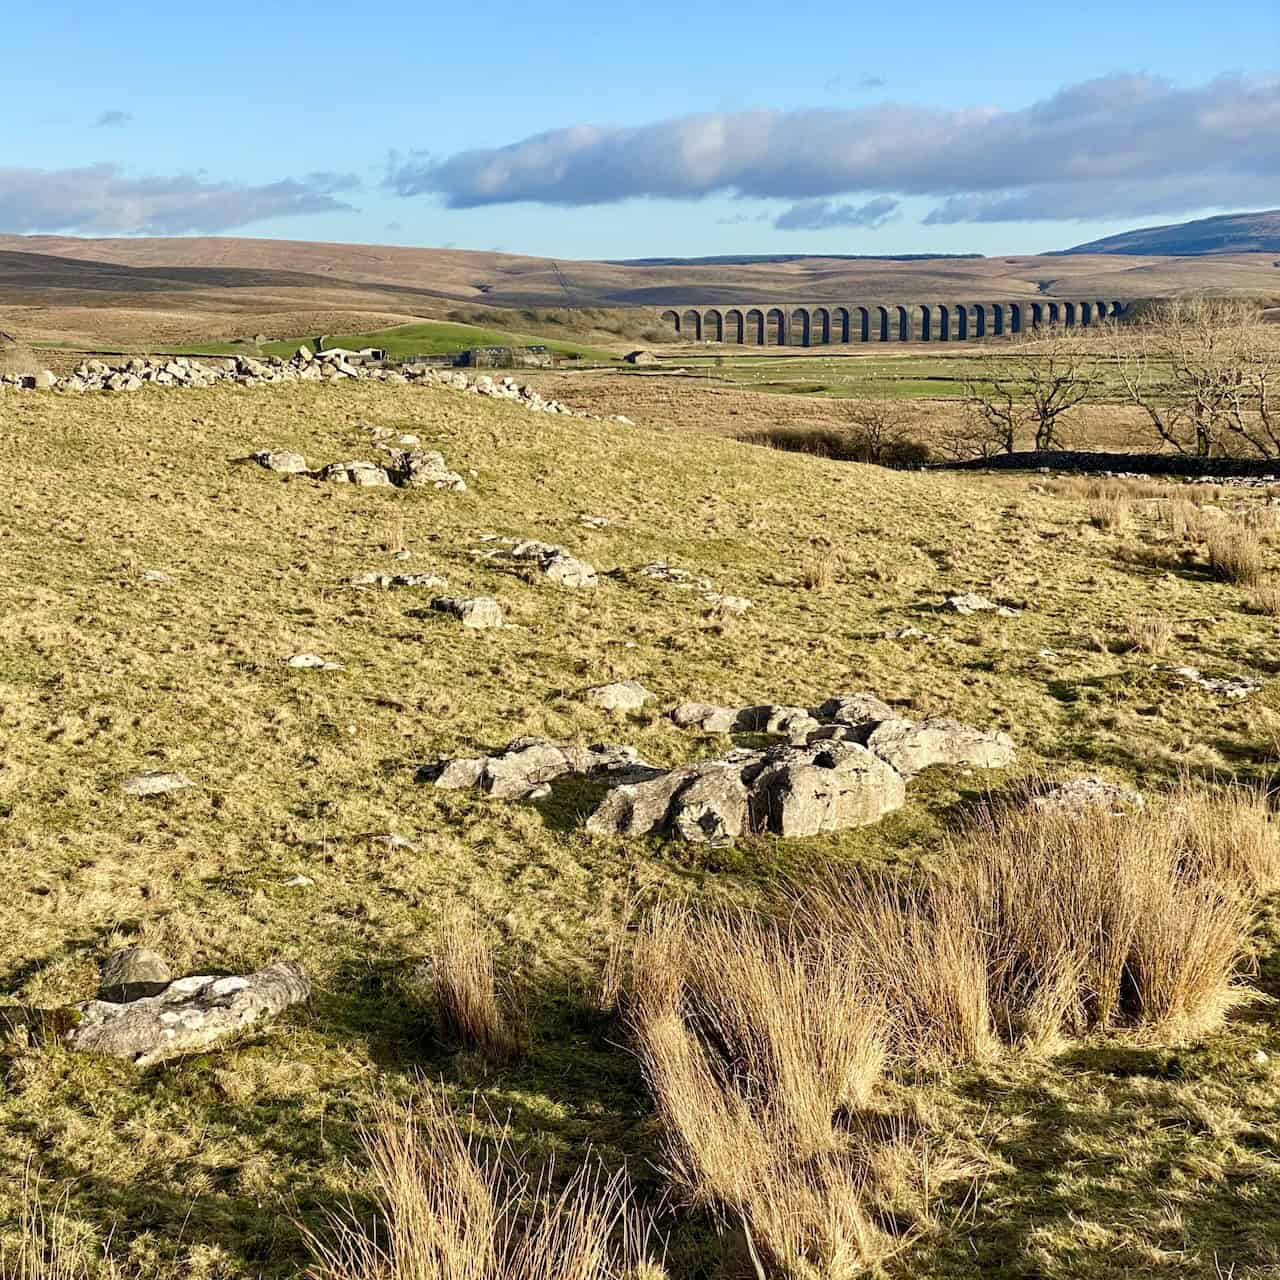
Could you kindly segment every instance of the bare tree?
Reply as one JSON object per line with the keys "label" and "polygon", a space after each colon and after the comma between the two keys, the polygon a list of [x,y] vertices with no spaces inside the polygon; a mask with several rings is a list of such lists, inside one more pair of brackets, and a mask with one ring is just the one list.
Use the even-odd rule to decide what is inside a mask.
{"label": "bare tree", "polygon": [[1090,398],[1099,380],[1099,361],[1076,333],[1056,328],[1035,330],[1006,346],[993,347],[978,359],[978,369],[966,382],[966,400],[978,430],[974,434],[984,438],[998,450],[1014,452],[1019,440],[1031,436],[1038,451],[1065,448],[1064,432],[1066,415]]}
{"label": "bare tree", "polygon": [[1171,300],[1152,310],[1135,328],[1113,331],[1116,374],[1126,399],[1144,413],[1159,439],[1181,453],[1203,456],[1245,453],[1267,458],[1280,457],[1280,407],[1275,402],[1280,386],[1280,331],[1264,322],[1256,306],[1238,301],[1198,297]]}

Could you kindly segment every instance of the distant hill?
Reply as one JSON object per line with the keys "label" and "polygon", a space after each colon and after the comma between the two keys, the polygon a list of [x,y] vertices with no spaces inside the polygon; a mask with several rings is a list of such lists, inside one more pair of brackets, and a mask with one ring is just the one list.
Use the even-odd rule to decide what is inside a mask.
{"label": "distant hill", "polygon": [[779,264],[814,262],[926,262],[938,260],[963,260],[982,259],[984,255],[976,253],[938,254],[749,254],[694,257],[654,257],[633,259],[605,260],[607,265],[640,267],[653,266],[705,266]]}
{"label": "distant hill", "polygon": [[1090,242],[1062,251],[1066,254],[1114,254],[1143,256],[1164,255],[1195,256],[1213,254],[1280,253],[1280,210],[1222,215],[1181,223],[1139,229]]}

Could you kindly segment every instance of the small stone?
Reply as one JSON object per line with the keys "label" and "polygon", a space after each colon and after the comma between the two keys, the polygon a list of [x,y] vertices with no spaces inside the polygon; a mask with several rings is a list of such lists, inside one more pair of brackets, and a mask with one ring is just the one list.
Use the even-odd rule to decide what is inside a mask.
{"label": "small stone", "polygon": [[436,610],[448,613],[461,621],[463,626],[472,629],[486,629],[501,628],[504,623],[503,613],[496,599],[489,597],[459,598],[449,597],[435,597],[430,602],[430,607]]}
{"label": "small stone", "polygon": [[996,611],[998,607],[995,603],[986,598],[974,593],[967,593],[950,597],[944,602],[944,608],[963,616],[967,616],[979,612]]}
{"label": "small stone", "polygon": [[342,665],[336,662],[326,660],[317,655],[305,653],[291,656],[286,661],[286,665],[295,669],[308,669],[334,671],[340,671],[344,669]]}
{"label": "small stone", "polygon": [[309,471],[305,457],[298,453],[286,450],[262,450],[252,455],[254,461],[267,470],[284,474],[300,474]]}
{"label": "small stone", "polygon": [[654,698],[653,694],[635,681],[621,681],[595,687],[587,690],[584,696],[587,701],[608,711],[619,712],[637,711]]}
{"label": "small stone", "polygon": [[172,982],[172,974],[166,962],[158,953],[139,947],[130,947],[114,952],[102,963],[98,999],[118,1003],[156,994]]}
{"label": "small stone", "polygon": [[392,482],[388,472],[383,468],[374,463],[360,460],[331,463],[322,469],[321,475],[324,480],[340,483],[346,483],[361,487],[389,487]]}
{"label": "small stone", "polygon": [[312,887],[315,883],[313,879],[303,874],[297,874],[282,882],[282,887],[289,888],[301,888]]}
{"label": "small stone", "polygon": [[1141,813],[1145,806],[1144,798],[1137,791],[1107,781],[1095,775],[1085,775],[1048,786],[1030,800],[1031,807],[1039,811],[1078,815],[1097,810],[1117,814]]}
{"label": "small stone", "polygon": [[135,797],[143,798],[166,794],[175,791],[192,787],[194,783],[188,776],[180,772],[160,771],[149,771],[130,776],[120,783],[120,788],[125,794]]}
{"label": "small stone", "polygon": [[144,584],[155,586],[166,586],[171,585],[173,580],[170,575],[162,571],[154,569],[147,569],[142,574],[142,580]]}

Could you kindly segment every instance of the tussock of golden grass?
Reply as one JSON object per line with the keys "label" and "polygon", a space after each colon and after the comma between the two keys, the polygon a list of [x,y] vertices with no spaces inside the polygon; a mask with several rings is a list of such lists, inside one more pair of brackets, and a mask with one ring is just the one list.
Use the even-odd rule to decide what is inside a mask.
{"label": "tussock of golden grass", "polygon": [[1090,524],[1103,531],[1114,532],[1127,526],[1131,518],[1132,506],[1129,499],[1116,495],[1097,498],[1090,505]]}
{"label": "tussock of golden grass", "polygon": [[66,1210],[65,1197],[58,1198],[50,1210],[43,1206],[39,1179],[28,1166],[23,1181],[23,1194],[17,1222],[18,1232],[12,1244],[0,1239],[0,1280],[88,1280],[91,1274],[86,1249],[77,1245]]}
{"label": "tussock of golden grass", "polygon": [[1280,617],[1280,586],[1274,585],[1264,585],[1256,588],[1251,592],[1249,599],[1250,608],[1256,612],[1271,617]]}
{"label": "tussock of golden grass", "polygon": [[896,1051],[923,1059],[982,1059],[994,1055],[1001,1041],[1042,1049],[1099,1027],[1130,1026],[1146,1034],[1177,1039],[1212,1029],[1248,993],[1240,980],[1259,893],[1274,887],[1280,874],[1280,855],[1264,798],[1246,790],[1206,796],[1186,790],[1139,817],[1093,810],[1072,815],[1030,810],[984,818],[951,852],[938,874],[909,890],[858,880],[836,881],[809,897],[805,913],[816,932],[843,932],[857,957],[859,974],[883,997],[891,1018],[891,1043]]}
{"label": "tussock of golden grass", "polygon": [[824,591],[829,589],[835,584],[837,573],[842,563],[842,558],[837,552],[828,552],[823,554],[811,557],[802,564],[801,583],[807,590]]}
{"label": "tussock of golden grass", "polygon": [[548,1172],[535,1181],[515,1162],[504,1140],[493,1154],[483,1155],[441,1099],[431,1098],[419,1113],[386,1109],[379,1124],[363,1139],[372,1169],[380,1223],[370,1231],[352,1213],[333,1218],[326,1238],[306,1233],[315,1259],[311,1274],[319,1280],[614,1280],[625,1275],[663,1276],[661,1268],[644,1257],[649,1231],[632,1204],[628,1185],[622,1175],[607,1176],[595,1161],[583,1166],[558,1193],[551,1189]]}
{"label": "tussock of golden grass", "polygon": [[1169,620],[1159,615],[1143,615],[1133,614],[1127,621],[1125,631],[1126,637],[1133,649],[1154,656],[1161,656],[1166,652],[1173,635],[1173,627]]}
{"label": "tussock of golden grass", "polygon": [[777,926],[745,916],[715,918],[677,913],[656,915],[637,938],[629,1019],[664,1127],[667,1172],[692,1201],[713,1208],[740,1226],[753,1253],[775,1273],[790,1277],[852,1277],[898,1250],[903,1241],[877,1224],[871,1206],[876,1196],[866,1141],[837,1117],[867,1104],[880,1073],[884,1053],[882,1009],[860,989],[846,952],[824,939],[804,941]]}
{"label": "tussock of golden grass", "polygon": [[976,905],[953,886],[940,881],[929,886],[859,878],[833,880],[807,896],[805,914],[809,928],[818,935],[843,939],[855,970],[879,996],[889,1015],[888,1031],[895,1054],[921,1060],[986,1059],[995,1056],[1001,1046],[992,1028],[984,950],[977,926]]}
{"label": "tussock of golden grass", "polygon": [[437,1013],[443,1038],[448,1042],[496,1061],[514,1057],[519,1051],[519,1039],[509,1024],[499,1002],[491,943],[483,928],[469,911],[457,909],[446,912],[440,923],[433,955],[432,979]]}
{"label": "tussock of golden grass", "polygon": [[1206,531],[1207,556],[1210,571],[1222,581],[1245,587],[1255,586],[1262,580],[1264,569],[1261,539],[1257,531],[1239,522],[1224,521]]}

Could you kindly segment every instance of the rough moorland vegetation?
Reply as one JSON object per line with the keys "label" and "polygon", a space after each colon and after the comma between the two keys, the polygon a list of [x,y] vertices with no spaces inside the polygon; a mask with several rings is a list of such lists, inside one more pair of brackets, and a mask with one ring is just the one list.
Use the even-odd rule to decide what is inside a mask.
{"label": "rough moorland vegetation", "polygon": [[[0,1276],[151,1280],[318,1276],[333,1280],[771,1276],[1264,1277],[1277,1261],[1277,841],[1268,798],[1280,735],[1274,602],[1280,543],[1270,488],[888,471],[640,424],[533,412],[516,398],[352,380],[0,396],[0,868],[9,892],[0,955]],[[678,775],[682,809],[647,828],[636,815]]]}

